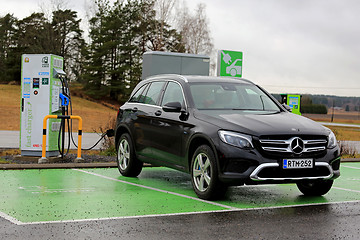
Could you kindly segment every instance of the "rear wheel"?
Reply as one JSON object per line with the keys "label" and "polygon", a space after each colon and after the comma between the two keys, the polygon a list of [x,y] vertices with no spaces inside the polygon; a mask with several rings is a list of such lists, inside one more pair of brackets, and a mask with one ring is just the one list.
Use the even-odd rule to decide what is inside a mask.
{"label": "rear wheel", "polygon": [[320,196],[325,194],[331,189],[333,182],[333,180],[319,180],[315,181],[306,181],[298,182],[297,185],[298,188],[304,195],[309,196]]}
{"label": "rear wheel", "polygon": [[121,135],[117,148],[117,165],[120,173],[124,176],[131,177],[135,177],[139,175],[142,170],[143,164],[142,162],[137,159],[135,153],[130,135],[126,133],[125,133]]}
{"label": "rear wheel", "polygon": [[201,146],[197,148],[192,158],[191,165],[191,177],[193,188],[198,197],[202,199],[208,200],[212,200],[220,198],[224,196],[227,190],[227,186],[220,182],[218,178],[218,173],[216,161],[215,156],[213,152],[209,146],[205,145],[201,145]]}

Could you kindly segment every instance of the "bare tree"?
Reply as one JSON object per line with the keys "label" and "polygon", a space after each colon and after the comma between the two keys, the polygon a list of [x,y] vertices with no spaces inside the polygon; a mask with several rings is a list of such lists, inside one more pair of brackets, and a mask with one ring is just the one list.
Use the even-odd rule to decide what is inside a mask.
{"label": "bare tree", "polygon": [[43,0],[38,3],[39,8],[41,13],[43,13],[45,18],[47,19],[51,19],[54,11],[62,10],[66,9],[70,9],[69,6],[69,0],[53,0],[47,1]]}
{"label": "bare tree", "polygon": [[173,23],[173,11],[175,6],[177,2],[177,0],[155,0],[154,8],[156,12],[156,18],[161,22],[171,24]]}
{"label": "bare tree", "polygon": [[176,25],[182,36],[182,41],[186,48],[186,52],[196,54],[211,54],[213,48],[213,44],[210,35],[210,30],[208,26],[208,20],[206,14],[206,8],[205,4],[199,4],[196,9],[194,14],[191,14],[188,8],[184,2],[183,2],[182,6],[177,10],[176,19]]}
{"label": "bare tree", "polygon": [[177,0],[154,0],[153,4],[153,9],[155,10],[156,16],[156,20],[155,25],[156,35],[154,41],[158,43],[153,46],[157,45],[156,50],[160,50],[164,48],[164,36],[166,29],[171,23],[172,14],[175,4]]}

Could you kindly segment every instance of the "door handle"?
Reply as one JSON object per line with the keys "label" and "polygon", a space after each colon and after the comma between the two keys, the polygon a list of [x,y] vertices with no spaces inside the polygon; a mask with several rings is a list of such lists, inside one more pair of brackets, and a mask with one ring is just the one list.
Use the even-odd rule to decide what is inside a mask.
{"label": "door handle", "polygon": [[138,110],[138,109],[139,108],[135,107],[130,111],[135,112],[139,111]]}
{"label": "door handle", "polygon": [[159,110],[155,112],[155,114],[156,116],[160,116],[162,113],[163,112]]}

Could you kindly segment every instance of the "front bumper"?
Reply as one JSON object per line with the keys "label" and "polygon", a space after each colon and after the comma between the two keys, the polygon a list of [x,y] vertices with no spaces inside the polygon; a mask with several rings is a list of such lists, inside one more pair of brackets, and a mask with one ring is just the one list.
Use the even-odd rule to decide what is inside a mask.
{"label": "front bumper", "polygon": [[[273,174],[273,176],[263,176],[261,175],[262,171],[268,168],[273,168],[278,171],[279,171],[280,167],[281,167],[279,163],[265,163],[258,166],[250,175],[250,179],[256,181],[283,181],[306,180],[328,180],[337,178],[340,174],[340,170],[333,170],[333,169],[330,164],[329,164],[325,162],[315,162],[315,164],[314,168],[323,168],[327,170],[328,171],[319,171],[319,174],[315,174],[311,175],[306,174],[298,176],[295,175],[291,176],[284,176]],[[324,175],[321,173],[324,173],[326,172],[329,173]],[[286,170],[284,171],[288,171],[290,170]]]}
{"label": "front bumper", "polygon": [[[310,169],[282,169],[282,158],[267,158],[260,154],[260,152],[255,149],[246,150],[223,144],[222,143],[218,152],[219,164],[219,180],[229,185],[255,184],[278,183],[292,183],[304,180],[333,180],[340,176],[340,163],[339,148],[327,149],[322,155],[313,157],[314,163],[314,167]],[[301,158],[301,156],[296,157]]]}

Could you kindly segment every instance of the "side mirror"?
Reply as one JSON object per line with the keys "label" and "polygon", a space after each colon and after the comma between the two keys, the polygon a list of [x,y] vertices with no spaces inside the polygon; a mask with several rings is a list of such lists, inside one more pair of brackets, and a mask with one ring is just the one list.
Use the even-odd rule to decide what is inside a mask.
{"label": "side mirror", "polygon": [[178,112],[180,113],[182,109],[182,106],[180,102],[169,102],[167,103],[162,107],[163,111],[168,112]]}
{"label": "side mirror", "polygon": [[292,108],[284,103],[282,105],[287,111],[292,112]]}

